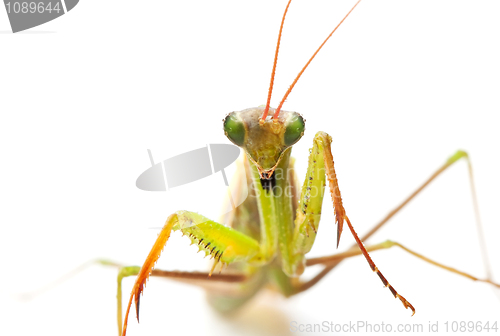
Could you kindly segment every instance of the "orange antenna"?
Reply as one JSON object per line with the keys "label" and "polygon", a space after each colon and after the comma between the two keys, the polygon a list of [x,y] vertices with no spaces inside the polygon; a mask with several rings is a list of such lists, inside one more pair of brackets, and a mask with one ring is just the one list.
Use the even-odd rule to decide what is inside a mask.
{"label": "orange antenna", "polygon": [[[358,0],[357,2],[345,16],[324,41],[319,47],[306,64],[299,73],[285,94],[282,100],[276,110],[274,115],[273,120],[277,121],[278,116],[282,106],[295,85],[303,73],[318,53],[325,44],[333,34],[344,21],[361,1],[362,0]],[[267,112],[267,107],[266,110]]]}
{"label": "orange antenna", "polygon": [[292,0],[289,0],[284,13],[280,27],[278,39],[276,47],[275,56],[273,66],[270,83],[270,87],[269,87],[267,103],[263,114],[261,118],[262,123],[266,118],[270,107],[270,102],[272,94],[274,80],[276,68],[279,49],[284,23],[285,18],[290,4]]}

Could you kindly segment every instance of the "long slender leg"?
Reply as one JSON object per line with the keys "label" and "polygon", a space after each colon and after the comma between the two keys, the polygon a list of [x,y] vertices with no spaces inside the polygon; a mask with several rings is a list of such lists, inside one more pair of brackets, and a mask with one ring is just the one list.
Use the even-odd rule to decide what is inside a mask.
{"label": "long slender leg", "polygon": [[133,276],[139,274],[140,267],[136,266],[127,266],[125,267],[121,267],[118,273],[117,280],[117,313],[118,335],[120,336],[122,333],[122,315],[123,317],[122,308],[122,281],[124,277]]}
{"label": "long slender leg", "polygon": [[19,299],[26,300],[30,300],[41,294],[53,289],[86,269],[91,266],[98,264],[106,266],[111,266],[120,267],[120,265],[112,261],[105,259],[94,259],[86,262],[80,265],[74,269],[55,280],[33,291],[19,294]]}
{"label": "long slender leg", "polygon": [[[398,247],[416,257],[428,263],[448,271],[470,279],[474,281],[485,282],[500,288],[500,284],[494,282],[487,278],[485,279],[481,279],[467,273],[445,265],[424,256],[412,250],[397,242],[389,240],[379,244],[369,246],[365,247],[368,252],[371,252],[384,249],[388,249],[392,247]],[[357,250],[351,249],[347,251],[330,256],[314,258],[308,259],[306,265],[311,266],[321,264],[328,265],[350,257],[361,255],[362,253],[358,248]],[[306,286],[307,282],[301,285]],[[299,290],[299,292],[304,290]]]}

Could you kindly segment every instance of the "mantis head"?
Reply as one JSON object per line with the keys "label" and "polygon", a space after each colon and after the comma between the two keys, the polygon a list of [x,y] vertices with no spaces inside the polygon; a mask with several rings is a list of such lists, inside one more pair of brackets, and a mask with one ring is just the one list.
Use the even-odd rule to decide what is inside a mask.
{"label": "mantis head", "polygon": [[224,120],[224,132],[231,142],[244,149],[248,157],[257,167],[261,180],[269,180],[286,150],[294,144],[303,136],[305,128],[305,121],[299,113],[281,110],[284,103],[301,76],[323,46],[361,0],[357,2],[319,47],[302,69],[290,86],[276,109],[270,107],[271,99],[279,49],[284,22],[291,0],[289,0],[282,19],[279,32],[266,105],[228,114]]}
{"label": "mantis head", "polygon": [[261,107],[251,108],[228,114],[224,120],[224,132],[231,142],[245,150],[248,157],[257,167],[261,179],[269,179],[279,163],[283,153],[303,136],[305,128],[305,121],[301,115],[295,112],[285,111],[280,111],[278,115],[274,118],[276,109],[269,107],[269,113],[264,120],[262,117],[266,106]]}

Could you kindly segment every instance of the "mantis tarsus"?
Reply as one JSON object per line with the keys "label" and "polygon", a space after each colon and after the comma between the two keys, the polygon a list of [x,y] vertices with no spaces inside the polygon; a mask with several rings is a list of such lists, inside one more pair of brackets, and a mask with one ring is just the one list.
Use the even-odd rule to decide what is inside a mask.
{"label": "mantis tarsus", "polygon": [[[153,271],[154,266],[173,230],[179,230],[215,260],[209,276],[218,266],[235,262],[248,262],[251,268],[236,268],[238,274],[235,280],[231,274],[220,276],[220,281],[243,283],[252,289],[246,290],[238,289],[236,295],[222,295],[224,299],[218,300],[218,293],[212,293],[216,297],[214,305],[223,310],[232,310],[254,294],[266,280],[267,276],[273,274],[274,282],[287,297],[307,290],[342,260],[356,254],[363,254],[373,272],[377,274],[384,285],[407,309],[415,310],[411,303],[395,290],[370,257],[367,250],[373,251],[398,246],[413,255],[453,272],[475,280],[480,279],[432,261],[396,242],[387,241],[364,248],[362,240],[367,239],[393,215],[389,216],[374,229],[360,239],[356,233],[343,206],[330,146],[332,138],[324,132],[317,132],[310,153],[308,171],[299,196],[284,190],[298,188],[294,183],[295,178],[289,171],[290,149],[304,134],[304,119],[299,114],[282,110],[282,105],[293,87],[315,54],[299,74],[276,110],[269,107],[279,44],[285,16],[283,16],[276,52],[267,105],[229,114],[224,120],[224,132],[232,142],[245,149],[247,156],[247,176],[254,181],[256,196],[252,199],[255,204],[245,205],[253,213],[259,212],[260,228],[250,229],[247,225],[255,224],[256,218],[252,217],[245,226],[237,222],[242,219],[237,217],[233,225],[242,231],[232,230],[193,212],[181,211],[169,216],[165,225],[142,268],[134,267],[122,267],[119,279],[120,289],[122,276],[138,275],[126,311],[123,334],[125,335],[130,308],[133,302],[139,319],[139,301],[146,282],[150,275],[173,277],[198,282],[210,281],[206,274]],[[337,246],[345,223],[354,237],[361,252],[355,250],[342,254],[306,260],[304,256],[312,247],[319,224],[325,176],[329,184],[337,225]],[[418,194],[427,184],[457,161],[469,158],[464,151],[457,151],[414,194]],[[304,281],[297,280],[306,266],[311,266],[323,263],[325,269],[312,280]],[[480,280],[498,286],[488,273],[488,278]],[[268,267],[262,274],[252,268]],[[341,22],[347,17],[360,1],[359,0]],[[118,321],[121,325],[120,300]],[[394,213],[406,205],[404,201]]]}

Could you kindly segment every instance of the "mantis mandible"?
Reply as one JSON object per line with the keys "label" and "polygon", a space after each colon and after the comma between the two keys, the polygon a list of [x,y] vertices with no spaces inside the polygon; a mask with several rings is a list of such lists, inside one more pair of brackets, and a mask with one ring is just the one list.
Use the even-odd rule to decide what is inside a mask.
{"label": "mantis mandible", "polygon": [[[276,108],[271,108],[270,103],[281,36],[286,14],[291,4],[289,0],[281,23],[268,97],[266,105],[231,113],[224,118],[224,132],[231,142],[244,149],[247,156],[245,163],[245,173],[252,182],[254,194],[243,205],[233,220],[233,227],[229,228],[193,212],[179,211],[170,215],[142,268],[132,267],[122,267],[119,277],[138,275],[129,300],[121,335],[125,335],[130,309],[134,304],[139,319],[140,298],[149,275],[177,278],[197,283],[202,287],[204,282],[213,281],[245,284],[245,288],[221,295],[216,293],[211,296],[211,303],[222,312],[232,310],[248,301],[256,292],[269,282],[273,283],[276,289],[287,297],[303,292],[315,284],[344,259],[361,254],[366,258],[370,267],[397,300],[414,314],[416,309],[405,297],[394,288],[369,255],[370,251],[398,247],[423,260],[450,271],[472,279],[490,283],[498,287],[491,279],[481,279],[435,262],[405,247],[397,242],[387,241],[365,247],[363,243],[437,176],[459,160],[468,160],[467,152],[457,151],[422,186],[368,233],[362,236],[357,235],[344,206],[331,152],[331,138],[327,133],[319,132],[315,136],[310,154],[307,172],[302,188],[298,185],[290,156],[291,148],[302,136],[305,130],[305,120],[299,113],[282,110],[284,102],[306,68],[329,38],[359,3],[359,0],[317,50],[296,78]],[[171,232],[179,230],[215,261],[210,273],[184,272],[170,272],[155,270],[154,266],[170,236]],[[344,227],[348,228],[357,243],[347,252],[321,258],[306,259],[305,255],[311,250],[318,231],[325,188],[329,190],[332,199],[337,228],[337,237],[331,241],[337,247]],[[311,280],[303,281],[299,278],[305,268],[320,264],[325,268]],[[224,266],[228,268],[228,273],[217,274]],[[121,310],[118,311],[118,323],[121,329]],[[119,286],[119,300],[122,294]]]}

